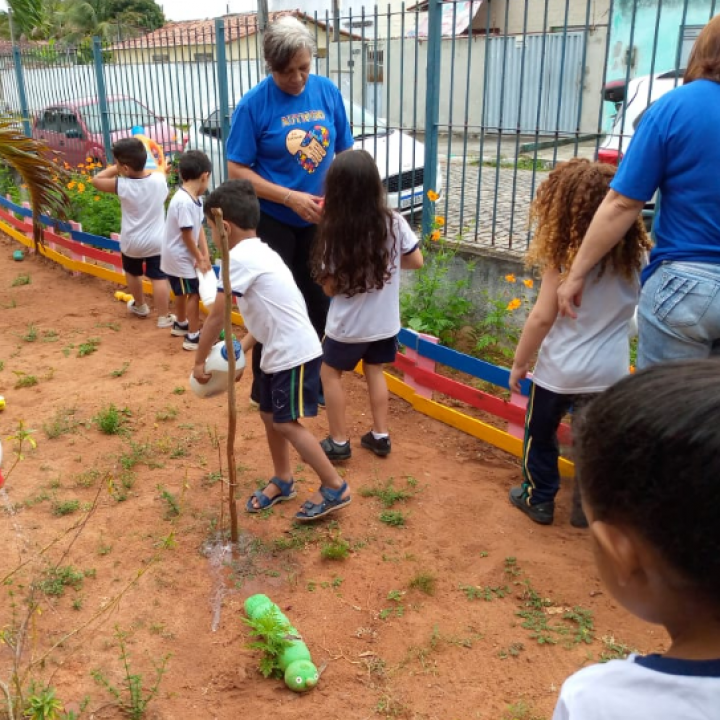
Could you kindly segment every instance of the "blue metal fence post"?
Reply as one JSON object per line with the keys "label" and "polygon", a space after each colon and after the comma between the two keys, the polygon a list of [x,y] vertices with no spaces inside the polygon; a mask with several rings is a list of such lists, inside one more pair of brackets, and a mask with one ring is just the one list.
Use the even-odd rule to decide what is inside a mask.
{"label": "blue metal fence post", "polygon": [[430,233],[433,221],[430,201],[428,197],[428,191],[436,189],[438,162],[438,148],[440,89],[442,18],[442,0],[429,0],[428,17],[428,34],[426,80],[425,148],[424,173],[424,188],[422,230],[424,238]]}
{"label": "blue metal fence post", "polygon": [[31,128],[29,112],[22,63],[20,48],[16,44],[13,47],[13,55],[18,92],[24,132],[29,138],[31,135]]}
{"label": "blue metal fence post", "polygon": [[107,164],[111,164],[113,161],[111,136],[110,134],[109,113],[106,92],[103,63],[103,52],[100,38],[94,36],[93,41],[93,53],[95,74],[96,78],[98,102],[99,101],[101,126]]}
{"label": "blue metal fence post", "polygon": [[223,158],[223,171],[222,181],[228,180],[226,145],[230,129],[230,121],[229,100],[224,20],[218,17],[215,21],[216,53],[217,85],[218,103],[218,110],[221,132],[221,142]]}

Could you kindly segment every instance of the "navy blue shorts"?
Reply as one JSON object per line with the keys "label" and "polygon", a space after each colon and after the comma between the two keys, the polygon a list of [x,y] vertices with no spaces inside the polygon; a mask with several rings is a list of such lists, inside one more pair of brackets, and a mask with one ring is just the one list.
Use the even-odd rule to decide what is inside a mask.
{"label": "navy blue shorts", "polygon": [[269,374],[260,371],[259,382],[259,401],[260,411],[272,414],[274,423],[285,423],[294,421],[304,417],[316,417],[318,412],[318,399],[320,384],[320,369],[323,358],[319,357],[285,371]]}
{"label": "navy blue shorts", "polygon": [[199,294],[199,281],[197,277],[193,278],[179,278],[174,276],[168,275],[170,286],[175,296]]}
{"label": "navy blue shorts", "polygon": [[385,339],[362,343],[343,343],[327,337],[323,339],[323,362],[334,369],[341,371],[352,371],[361,360],[368,364],[378,364],[394,363],[398,347],[397,337],[393,336]]}
{"label": "navy blue shorts", "polygon": [[168,276],[160,269],[160,255],[143,258],[130,257],[124,254],[121,254],[123,272],[129,275],[137,277],[145,276],[150,279],[164,279]]}

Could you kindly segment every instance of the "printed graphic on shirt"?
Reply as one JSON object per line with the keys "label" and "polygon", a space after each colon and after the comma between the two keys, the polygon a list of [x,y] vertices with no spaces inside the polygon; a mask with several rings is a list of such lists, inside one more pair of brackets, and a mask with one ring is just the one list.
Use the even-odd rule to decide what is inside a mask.
{"label": "printed graphic on shirt", "polygon": [[285,127],[318,120],[324,120],[326,116],[322,110],[308,111],[310,112],[295,113],[282,117],[282,125]]}
{"label": "printed graphic on shirt", "polygon": [[291,130],[286,137],[286,146],[290,154],[294,156],[302,168],[310,174],[314,173],[326,157],[330,141],[330,134],[327,128],[320,125],[316,125],[308,131],[297,129]]}

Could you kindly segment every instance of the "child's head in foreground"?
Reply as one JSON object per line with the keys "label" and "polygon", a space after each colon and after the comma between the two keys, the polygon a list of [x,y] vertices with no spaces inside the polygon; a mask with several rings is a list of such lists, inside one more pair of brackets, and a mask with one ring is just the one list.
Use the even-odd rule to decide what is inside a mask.
{"label": "child's head in foreground", "polygon": [[582,492],[583,503],[591,528],[596,559],[602,578],[616,599],[629,611],[647,621],[665,625],[674,639],[694,623],[704,623],[704,633],[711,622],[720,627],[720,360],[699,360],[659,365],[625,378],[593,400],[579,420],[576,430],[577,470]]}
{"label": "child's head in foreground", "polygon": [[114,143],[112,149],[113,157],[117,166],[123,175],[132,174],[138,174],[144,171],[147,160],[147,151],[143,143],[138,138],[123,138]]}
{"label": "child's head in foreground", "polygon": [[206,199],[204,205],[204,211],[212,231],[215,244],[219,247],[219,229],[216,224],[213,209],[221,209],[228,239],[235,235],[238,230],[254,234],[260,219],[260,206],[252,183],[245,179],[235,179],[226,181],[215,189]]}
{"label": "child's head in foreground", "polygon": [[[579,158],[575,158],[556,166],[538,188],[530,210],[530,225],[534,232],[526,258],[526,265],[544,270],[550,268],[568,272],[593,218],[597,210],[610,189],[610,185],[615,173],[615,167],[607,164],[594,162]],[[644,253],[650,249],[650,243],[641,218],[637,218],[621,241],[615,246],[601,263],[603,272],[609,260],[614,271],[625,277],[630,278],[641,269]]]}

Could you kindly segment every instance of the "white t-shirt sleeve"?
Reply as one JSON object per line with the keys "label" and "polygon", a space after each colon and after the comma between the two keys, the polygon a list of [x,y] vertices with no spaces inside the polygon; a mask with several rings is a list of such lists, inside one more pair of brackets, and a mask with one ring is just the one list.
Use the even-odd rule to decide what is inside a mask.
{"label": "white t-shirt sleeve", "polygon": [[177,206],[177,218],[178,226],[181,230],[188,229],[195,229],[197,211],[190,203],[182,203]]}
{"label": "white t-shirt sleeve", "polygon": [[253,283],[259,275],[259,269],[249,262],[246,255],[242,261],[235,260],[231,253],[229,272],[231,288],[234,295],[244,296]]}
{"label": "white t-shirt sleeve", "polygon": [[419,240],[409,225],[405,218],[398,214],[395,214],[396,223],[395,224],[395,230],[398,235],[398,245],[401,255],[405,255],[409,254],[419,247]]}

